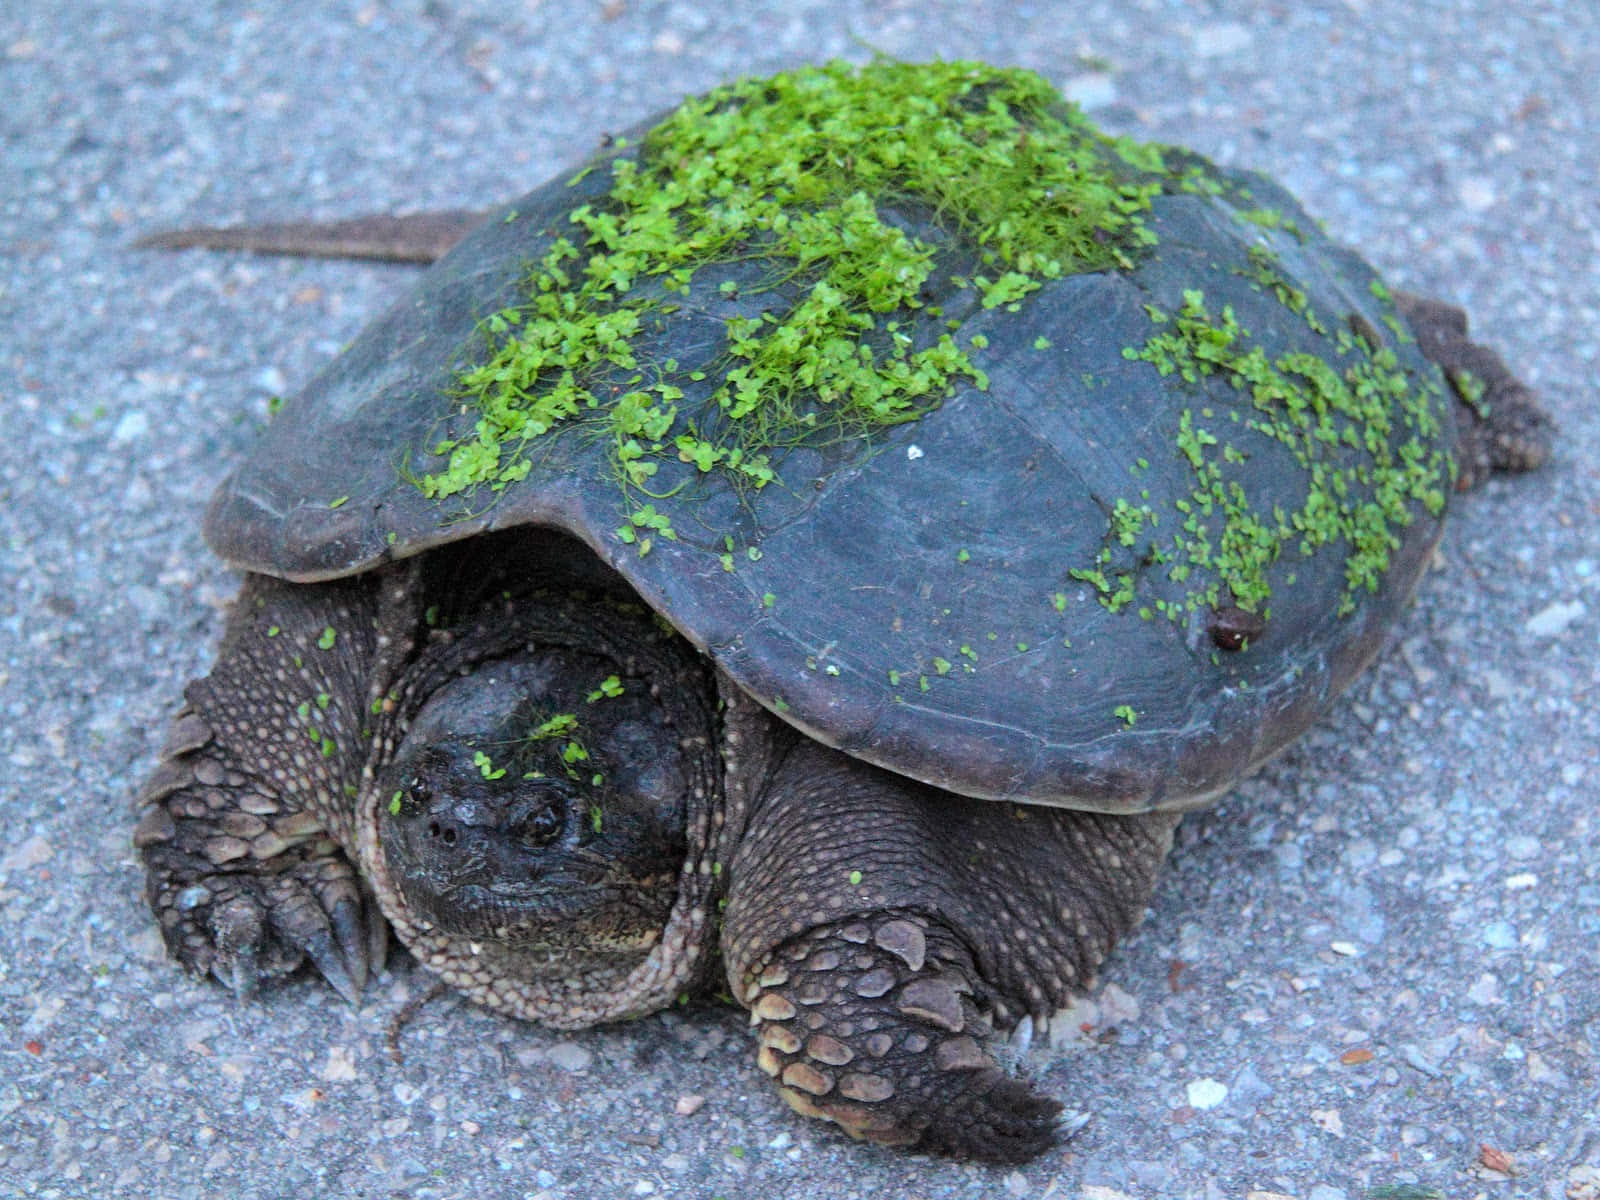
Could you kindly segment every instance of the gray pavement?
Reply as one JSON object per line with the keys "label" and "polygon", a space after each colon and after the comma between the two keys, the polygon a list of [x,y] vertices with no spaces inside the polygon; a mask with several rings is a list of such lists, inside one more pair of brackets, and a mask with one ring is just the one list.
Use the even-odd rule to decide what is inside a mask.
{"label": "gray pavement", "polygon": [[[1600,424],[1595,417],[1600,11],[1590,0],[981,3],[542,3],[152,4],[142,0],[19,1],[0,8],[0,705],[0,1197],[968,1196],[1130,1198],[1600,1197],[1600,705]],[[248,1007],[168,966],[140,899],[129,802],[185,680],[206,667],[233,579],[204,552],[195,527],[207,493],[262,426],[267,396],[300,383],[408,283],[403,268],[130,251],[134,235],[176,224],[472,205],[508,198],[585,155],[598,136],[732,75],[872,53],[981,58],[1039,68],[1118,130],[1174,141],[1275,174],[1401,285],[1454,297],[1546,398],[1565,430],[1557,460],[1536,477],[1493,484],[1459,509],[1432,575],[1384,659],[1305,740],[1215,809],[1190,820],[1145,924],[1108,964],[1071,1037],[1033,1048],[1024,1061],[1084,1124],[1037,1164],[1005,1172],[865,1149],[789,1117],[755,1069],[741,1019],[729,1010],[681,1011],[586,1035],[552,1035],[445,999],[428,1004],[404,1031],[402,1064],[384,1053],[384,1025],[428,981],[401,960],[352,1009],[312,979],[290,980]]]}

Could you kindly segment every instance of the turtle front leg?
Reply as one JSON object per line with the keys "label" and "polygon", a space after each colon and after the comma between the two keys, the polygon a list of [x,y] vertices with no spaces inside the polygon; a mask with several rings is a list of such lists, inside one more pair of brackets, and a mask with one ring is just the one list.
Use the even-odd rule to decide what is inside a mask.
{"label": "turtle front leg", "polygon": [[766,789],[735,860],[724,930],[724,953],[733,993],[750,1009],[759,1044],[758,1063],[797,1112],[834,1121],[855,1137],[989,1161],[1024,1161],[1052,1144],[1060,1105],[1006,1072],[998,1057],[1000,1035],[1024,1016],[1044,1019],[1089,982],[1112,943],[1141,915],[1177,819],[1172,813],[1119,817],[973,801],[912,783],[809,743],[793,749]]}
{"label": "turtle front leg", "polygon": [[242,997],[252,995],[260,980],[292,971],[308,956],[335,989],[354,1002],[383,943],[382,918],[368,911],[359,880],[340,843],[349,844],[346,789],[355,787],[365,750],[362,730],[376,638],[371,584],[295,586],[250,576],[233,606],[218,661],[209,676],[190,683],[159,763],[139,794],[144,811],[133,838],[147,869],[146,894],[170,953],[195,975],[213,974]]}

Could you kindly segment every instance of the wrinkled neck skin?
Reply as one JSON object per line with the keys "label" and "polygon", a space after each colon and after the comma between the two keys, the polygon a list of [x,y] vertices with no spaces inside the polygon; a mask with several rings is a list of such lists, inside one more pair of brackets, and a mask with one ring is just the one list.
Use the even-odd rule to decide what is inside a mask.
{"label": "wrinkled neck skin", "polygon": [[400,570],[380,603],[380,657],[371,703],[375,728],[359,801],[355,846],[384,914],[406,948],[448,983],[489,1007],[556,1028],[578,1028],[661,1009],[703,981],[715,940],[710,931],[720,882],[716,871],[727,813],[722,722],[715,679],[692,649],[662,628],[642,605],[606,587],[543,570],[537,583],[509,576],[506,563],[540,562],[541,555],[480,553],[491,537]]}

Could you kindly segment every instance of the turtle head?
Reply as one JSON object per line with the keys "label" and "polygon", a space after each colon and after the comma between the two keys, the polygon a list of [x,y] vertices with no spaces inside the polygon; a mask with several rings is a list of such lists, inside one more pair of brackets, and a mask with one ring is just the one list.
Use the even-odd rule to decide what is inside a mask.
{"label": "turtle head", "polygon": [[385,902],[404,941],[420,935],[424,960],[430,943],[468,946],[470,955],[495,957],[491,977],[576,979],[625,971],[645,957],[660,939],[673,907],[686,854],[686,800],[689,776],[678,732],[646,683],[624,679],[590,655],[548,648],[483,663],[471,674],[452,676],[415,714],[378,781],[377,850],[394,891]]}

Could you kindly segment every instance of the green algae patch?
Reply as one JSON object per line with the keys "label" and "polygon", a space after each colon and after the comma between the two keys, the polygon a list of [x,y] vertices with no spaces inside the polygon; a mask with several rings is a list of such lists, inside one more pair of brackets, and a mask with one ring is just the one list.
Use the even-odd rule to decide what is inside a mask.
{"label": "green algae patch", "polygon": [[[1182,601],[1160,600],[1139,611],[1182,621],[1202,609],[1236,609],[1265,616],[1271,611],[1268,569],[1287,553],[1309,556],[1331,545],[1344,547],[1344,587],[1335,611],[1341,616],[1354,608],[1358,594],[1376,590],[1419,507],[1437,518],[1444,510],[1453,465],[1442,444],[1435,392],[1412,381],[1392,351],[1342,329],[1330,339],[1329,358],[1298,350],[1270,358],[1240,324],[1230,305],[1213,314],[1199,290],[1188,290],[1177,314],[1148,307],[1157,330],[1142,347],[1127,347],[1125,357],[1147,363],[1177,386],[1193,386],[1200,404],[1202,381],[1220,376],[1239,394],[1242,412],[1227,415],[1287,448],[1305,477],[1304,499],[1298,507],[1258,511],[1238,477],[1246,460],[1211,407],[1185,408],[1180,416],[1175,448],[1194,476],[1193,490],[1174,501],[1169,514],[1119,498],[1110,516],[1105,546],[1093,565],[1069,569],[1068,574],[1093,586],[1106,608],[1119,612],[1137,597],[1136,572],[1112,570],[1117,548],[1145,544],[1145,562],[1188,591]],[[1264,284],[1314,331],[1327,337],[1327,328],[1309,309],[1303,294],[1253,264]]]}
{"label": "green algae patch", "polygon": [[[737,82],[687,102],[645,136],[637,151],[585,170],[609,172],[609,190],[600,201],[575,206],[526,280],[524,298],[482,322],[488,356],[459,376],[459,400],[478,416],[473,434],[436,444],[448,465],[416,482],[433,499],[509,484],[527,475],[540,439],[567,428],[604,440],[625,496],[619,538],[647,552],[653,536],[674,537],[657,474],[665,463],[683,463],[750,489],[774,480],[774,455],[805,441],[861,437],[921,417],[963,384],[986,388],[986,375],[948,329],[932,334],[923,289],[956,244],[973,268],[956,282],[976,308],[1018,312],[1045,282],[1068,274],[1130,267],[1155,239],[1141,219],[1155,193],[1175,184],[1158,147],[1105,137],[1034,73],[959,62],[916,64],[879,61],[860,68],[838,63]],[[685,401],[685,389],[706,374],[682,378],[673,359],[651,360],[641,349],[648,331],[690,297],[701,271],[730,264],[759,267],[755,285],[725,278],[715,289],[723,296],[798,285],[798,299],[785,310],[727,318],[709,400]],[[911,235],[893,217],[905,209],[928,215],[946,244]]]}

